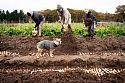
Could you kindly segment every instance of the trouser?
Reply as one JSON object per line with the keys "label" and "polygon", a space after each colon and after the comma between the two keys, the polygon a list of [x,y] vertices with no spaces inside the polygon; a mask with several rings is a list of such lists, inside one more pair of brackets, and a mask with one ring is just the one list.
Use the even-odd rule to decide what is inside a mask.
{"label": "trouser", "polygon": [[88,36],[89,36],[93,37],[94,35],[94,23],[93,23],[89,26],[88,27]]}
{"label": "trouser", "polygon": [[38,33],[36,34],[39,36],[41,36],[41,32],[42,26],[44,22],[45,21],[41,21],[39,25],[36,29]]}

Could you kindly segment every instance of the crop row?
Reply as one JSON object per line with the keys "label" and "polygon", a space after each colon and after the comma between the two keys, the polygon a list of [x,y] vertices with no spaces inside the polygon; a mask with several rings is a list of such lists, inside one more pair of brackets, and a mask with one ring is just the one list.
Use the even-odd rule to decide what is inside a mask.
{"label": "crop row", "polygon": [[[32,34],[34,24],[29,23],[25,23],[23,24],[0,24],[0,35],[11,35],[9,36],[16,35],[24,35],[24,36],[26,35],[31,36]],[[105,36],[109,35],[120,36],[122,35],[123,37],[125,34],[125,26],[124,24],[120,26],[119,26],[115,24],[109,24],[105,26],[95,26],[95,32],[97,36]],[[55,36],[60,34],[61,32],[61,24],[57,23],[44,23],[42,27],[42,34],[45,36]],[[84,27],[83,23],[74,23],[70,26],[72,26],[73,35],[85,35],[83,36],[87,35],[87,29],[88,28]]]}

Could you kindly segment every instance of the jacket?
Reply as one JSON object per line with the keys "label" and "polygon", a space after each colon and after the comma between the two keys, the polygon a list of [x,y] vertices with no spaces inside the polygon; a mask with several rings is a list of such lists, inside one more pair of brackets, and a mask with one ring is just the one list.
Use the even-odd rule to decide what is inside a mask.
{"label": "jacket", "polygon": [[58,46],[52,41],[48,40],[44,40],[37,43],[37,48],[46,49],[52,49]]}
{"label": "jacket", "polygon": [[35,27],[38,27],[41,22],[44,21],[44,16],[38,13],[34,12],[33,13],[31,17],[36,24],[35,23]]}

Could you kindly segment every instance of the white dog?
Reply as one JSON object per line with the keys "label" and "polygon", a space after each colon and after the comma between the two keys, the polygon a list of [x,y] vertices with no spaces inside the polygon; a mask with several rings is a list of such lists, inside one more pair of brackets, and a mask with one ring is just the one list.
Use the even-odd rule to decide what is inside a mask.
{"label": "white dog", "polygon": [[38,51],[36,55],[38,59],[39,57],[40,56],[44,56],[44,54],[42,55],[40,54],[42,53],[44,49],[49,50],[49,56],[52,57],[53,57],[53,52],[57,46],[59,46],[61,43],[61,39],[60,38],[56,38],[52,41],[48,40],[44,40],[37,43],[37,47]]}

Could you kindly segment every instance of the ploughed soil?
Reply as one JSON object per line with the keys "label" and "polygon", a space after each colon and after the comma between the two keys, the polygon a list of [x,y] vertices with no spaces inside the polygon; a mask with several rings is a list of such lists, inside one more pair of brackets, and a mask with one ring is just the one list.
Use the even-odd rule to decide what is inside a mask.
{"label": "ploughed soil", "polygon": [[[117,36],[98,37],[96,36],[92,39],[88,37],[78,36],[74,37],[70,34],[64,34],[66,35],[58,36],[54,37],[54,36],[49,37],[47,36],[42,37],[22,36],[0,36],[0,83],[125,83],[125,36],[115,37]],[[36,46],[37,42],[38,42],[45,39],[52,40],[54,39],[52,38],[61,38],[62,40],[62,44],[58,46],[54,52],[54,57],[52,58],[48,56],[44,56],[39,58],[36,58],[37,49]],[[91,69],[94,68],[102,68],[115,69],[121,71],[117,73],[106,73],[102,75],[101,72],[103,72],[104,71],[98,70],[100,74],[94,74],[90,72],[90,73],[84,71],[81,69]],[[66,71],[64,71],[60,69],[64,69]],[[92,71],[96,73],[96,70]],[[74,70],[72,69],[75,68]]]}

